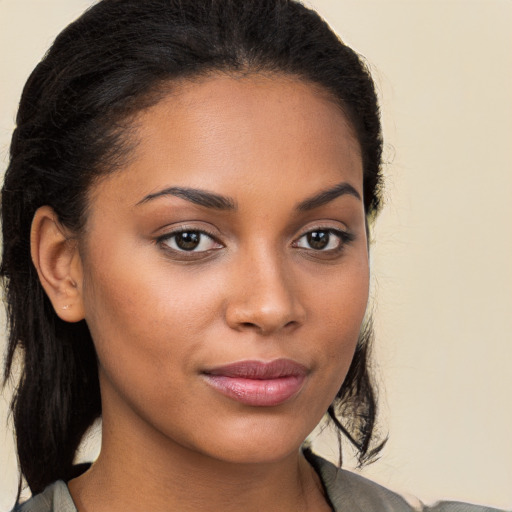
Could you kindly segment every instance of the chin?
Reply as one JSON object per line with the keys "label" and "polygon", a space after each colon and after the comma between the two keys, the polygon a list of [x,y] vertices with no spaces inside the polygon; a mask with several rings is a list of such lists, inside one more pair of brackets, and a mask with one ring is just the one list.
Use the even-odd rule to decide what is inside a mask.
{"label": "chin", "polygon": [[229,463],[244,464],[256,464],[275,463],[285,459],[291,455],[295,455],[309,433],[313,430],[314,426],[300,428],[296,420],[292,426],[289,422],[263,421],[265,422],[251,422],[243,426],[239,425],[224,428],[218,435],[213,436],[208,444],[207,450],[212,457]]}

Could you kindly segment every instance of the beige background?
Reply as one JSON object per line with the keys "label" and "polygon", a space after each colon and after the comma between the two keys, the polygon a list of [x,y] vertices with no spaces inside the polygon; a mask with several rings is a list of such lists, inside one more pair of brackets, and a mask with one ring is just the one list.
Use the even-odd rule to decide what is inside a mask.
{"label": "beige background", "polygon": [[[382,427],[391,437],[380,461],[364,470],[364,474],[394,489],[431,501],[439,497],[466,500],[512,509],[512,226],[512,1],[372,0],[313,0],[308,2],[319,10],[343,39],[366,57],[375,76],[381,97],[386,144],[387,206],[378,223],[372,257],[376,310],[378,374],[382,389]],[[85,0],[0,0],[0,145],[2,170],[7,164],[7,150],[17,102],[24,81],[60,29],[92,2]],[[0,403],[0,510],[7,510],[15,491],[16,472],[11,433],[6,427],[5,396]],[[336,457],[336,448],[323,439],[318,444],[323,453]],[[93,439],[85,450],[92,454],[97,448]]]}

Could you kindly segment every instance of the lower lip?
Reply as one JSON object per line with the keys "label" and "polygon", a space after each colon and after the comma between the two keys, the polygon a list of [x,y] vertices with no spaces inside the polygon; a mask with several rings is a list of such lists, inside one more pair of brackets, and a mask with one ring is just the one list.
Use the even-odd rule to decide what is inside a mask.
{"label": "lower lip", "polygon": [[287,401],[299,392],[303,385],[305,379],[304,375],[285,376],[273,379],[265,379],[261,380],[236,377],[230,377],[219,375],[211,375],[205,374],[204,376],[209,385],[224,395],[246,405],[255,406],[277,406]]}

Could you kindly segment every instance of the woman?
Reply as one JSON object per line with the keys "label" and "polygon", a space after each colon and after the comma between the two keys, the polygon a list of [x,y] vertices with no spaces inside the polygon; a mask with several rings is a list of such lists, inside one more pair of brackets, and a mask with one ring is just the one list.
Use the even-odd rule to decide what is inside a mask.
{"label": "woman", "polygon": [[[368,296],[368,230],[379,208],[381,141],[378,107],[371,78],[355,53],[340,42],[318,16],[297,3],[282,1],[170,1],[103,0],[65,30],[29,79],[20,105],[2,197],[4,251],[2,265],[9,305],[10,339],[6,375],[10,374],[16,349],[23,348],[24,372],[13,405],[21,469],[35,497],[20,510],[116,511],[142,507],[153,510],[412,510],[398,495],[331,465],[300,446],[327,410],[339,430],[355,445],[362,463],[376,455],[382,445],[374,441],[375,401],[367,366],[371,328],[364,320]],[[84,433],[101,413],[103,428],[101,455],[91,467],[73,467],[74,454]]]}

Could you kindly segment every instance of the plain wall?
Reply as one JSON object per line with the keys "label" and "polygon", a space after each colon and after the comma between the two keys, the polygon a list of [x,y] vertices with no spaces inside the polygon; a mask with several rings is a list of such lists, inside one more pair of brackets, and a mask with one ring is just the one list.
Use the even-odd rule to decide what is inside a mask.
{"label": "plain wall", "polygon": [[[318,10],[345,41],[366,57],[381,95],[385,143],[386,205],[376,227],[372,252],[373,291],[376,329],[375,361],[381,400],[381,430],[390,436],[380,460],[362,473],[400,492],[418,496],[425,501],[452,498],[512,509],[512,369],[512,199],[512,4],[511,0],[451,1],[429,0],[314,0],[307,2]],[[0,5],[0,157],[2,171],[6,167],[9,142],[22,85],[58,32],[92,2],[84,0],[1,0]],[[17,478],[11,431],[6,426],[8,392],[0,401],[0,510],[8,510],[14,496]],[[326,436],[317,443],[318,449],[335,460],[338,448]],[[85,448],[86,455],[98,450],[94,440]]]}

